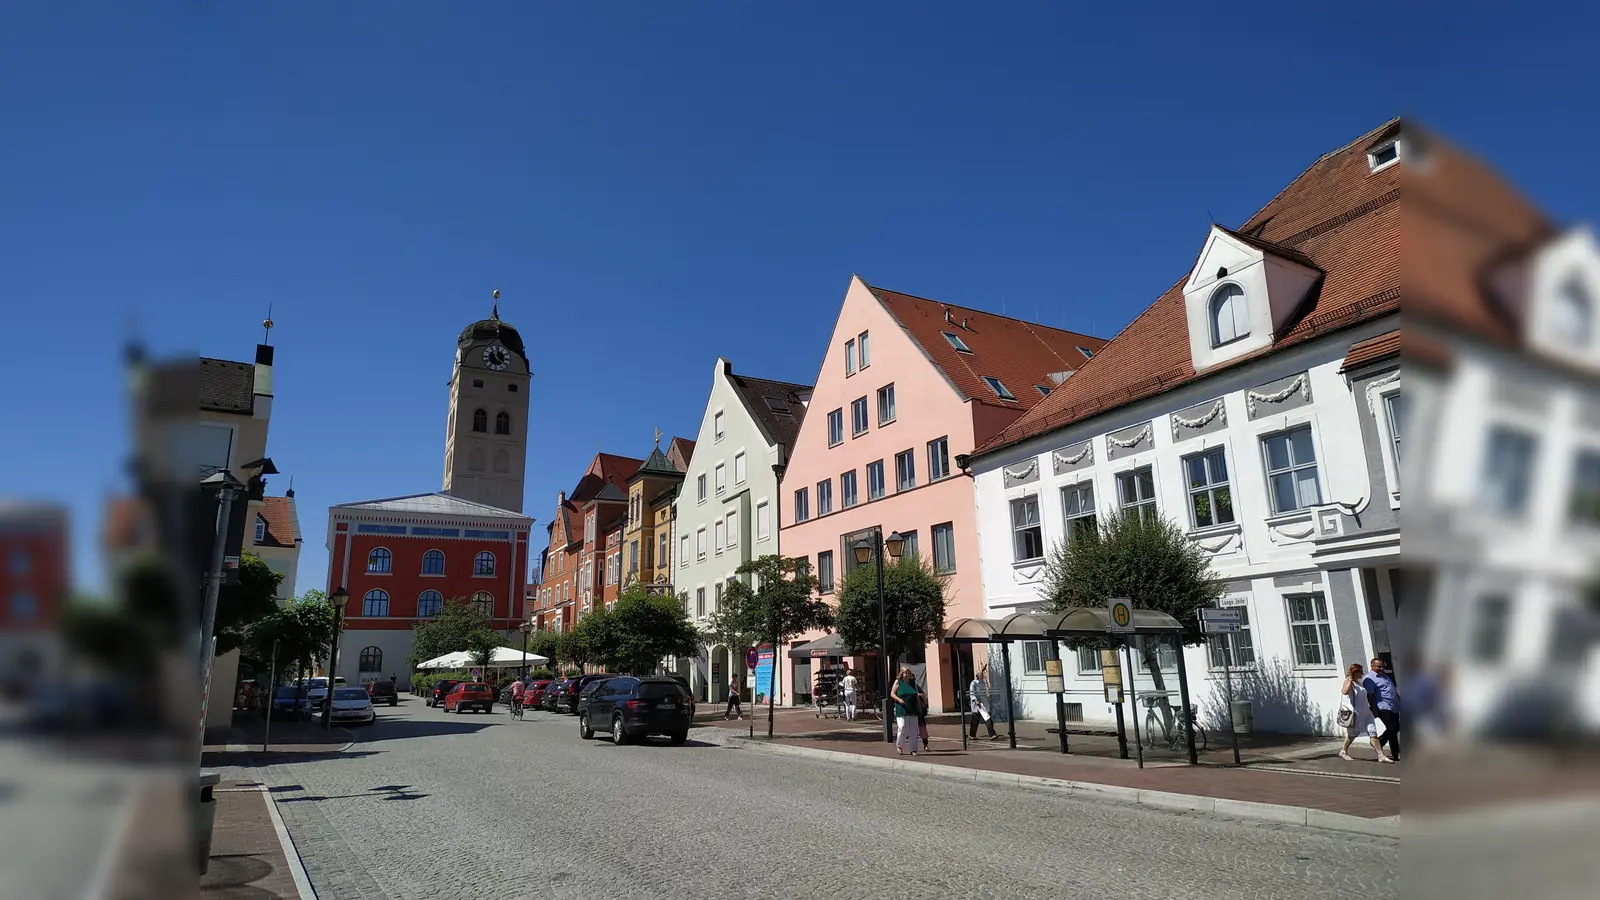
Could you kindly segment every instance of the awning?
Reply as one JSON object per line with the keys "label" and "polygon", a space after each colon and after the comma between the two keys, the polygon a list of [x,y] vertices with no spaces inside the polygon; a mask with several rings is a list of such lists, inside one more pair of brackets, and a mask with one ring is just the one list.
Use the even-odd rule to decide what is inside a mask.
{"label": "awning", "polygon": [[[1105,607],[1077,607],[1061,612],[1014,613],[1001,619],[964,618],[953,621],[942,640],[947,643],[1002,643],[1049,640],[1071,634],[1097,634],[1110,633],[1110,613]],[[1155,610],[1134,608],[1132,622],[1135,634],[1176,633],[1183,631],[1182,625],[1169,615]]]}
{"label": "awning", "polygon": [[791,648],[788,655],[791,659],[806,659],[816,657],[843,657],[851,655],[846,649],[840,636],[836,634],[831,634],[816,640]]}

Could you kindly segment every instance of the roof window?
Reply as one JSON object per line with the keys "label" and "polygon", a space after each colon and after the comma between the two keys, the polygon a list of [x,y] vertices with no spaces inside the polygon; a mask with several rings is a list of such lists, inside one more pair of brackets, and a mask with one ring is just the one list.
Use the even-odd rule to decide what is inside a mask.
{"label": "roof window", "polygon": [[992,376],[982,376],[982,379],[989,388],[1001,399],[1014,401],[1016,398],[1009,390],[999,379]]}
{"label": "roof window", "polygon": [[1050,395],[1051,389],[1045,386],[1036,384],[1034,387],[1039,392],[1042,397]]}
{"label": "roof window", "polygon": [[1370,171],[1376,172],[1396,163],[1401,157],[1402,148],[1399,138],[1395,138],[1374,147],[1367,152]]}
{"label": "roof window", "polygon": [[964,353],[973,353],[965,343],[960,336],[949,332],[940,332],[947,341],[956,351]]}
{"label": "roof window", "polygon": [[1082,346],[1078,346],[1076,349],[1087,359],[1092,359],[1095,353],[1091,350]]}

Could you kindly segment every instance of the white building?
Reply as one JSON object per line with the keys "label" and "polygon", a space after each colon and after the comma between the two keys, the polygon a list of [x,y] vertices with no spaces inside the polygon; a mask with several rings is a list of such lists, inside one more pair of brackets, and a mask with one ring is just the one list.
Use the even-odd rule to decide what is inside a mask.
{"label": "white building", "polygon": [[[714,369],[712,386],[687,474],[676,500],[674,573],[672,581],[691,618],[703,625],[720,604],[722,594],[742,563],[754,558],[778,553],[777,507],[779,478],[773,467],[785,465],[811,395],[811,387],[735,374],[729,361],[719,357]],[[690,678],[696,698],[724,703],[730,676],[745,678],[744,649],[718,646],[696,660],[678,660],[676,673]]]}
{"label": "white building", "polygon": [[[1400,123],[1395,120],[1317,161],[1237,230],[1214,226],[1197,237],[1197,257],[1183,277],[1038,406],[964,461],[975,479],[982,575],[988,616],[1041,609],[1046,558],[1070,530],[1111,509],[1138,510],[1180,522],[1228,586],[1222,605],[1242,609],[1247,627],[1228,644],[1191,646],[1186,653],[1192,702],[1200,706],[1203,723],[1224,720],[1222,665],[1232,664],[1236,696],[1253,701],[1256,728],[1266,732],[1331,733],[1343,666],[1390,653],[1386,624],[1394,620],[1399,544],[1399,241]],[[1111,723],[1095,653],[1063,654],[1068,722]],[[1019,717],[1054,719],[1054,696],[1044,692],[1047,643],[1011,647]],[[1176,661],[1163,656],[1161,682],[1177,701]],[[1152,673],[1140,671],[1136,682],[1141,695],[1157,689]],[[1001,673],[996,651],[989,667],[993,683]]]}

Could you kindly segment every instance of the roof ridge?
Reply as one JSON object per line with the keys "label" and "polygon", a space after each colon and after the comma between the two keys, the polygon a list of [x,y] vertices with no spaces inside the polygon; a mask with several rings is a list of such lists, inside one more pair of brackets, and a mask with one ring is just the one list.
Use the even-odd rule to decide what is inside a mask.
{"label": "roof ridge", "polygon": [[1379,126],[1369,130],[1356,138],[1333,150],[1325,153],[1303,169],[1300,173],[1286,183],[1264,204],[1241,223],[1241,228],[1258,217],[1281,198],[1286,193],[1304,178],[1325,162],[1347,152],[1352,148],[1368,141],[1372,136],[1383,132],[1402,122],[1404,117],[1394,116]]}

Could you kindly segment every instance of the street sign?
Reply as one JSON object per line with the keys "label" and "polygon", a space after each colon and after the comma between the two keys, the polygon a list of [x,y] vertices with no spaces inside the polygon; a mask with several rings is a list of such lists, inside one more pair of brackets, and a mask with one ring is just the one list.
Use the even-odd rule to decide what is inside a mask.
{"label": "street sign", "polygon": [[1045,664],[1045,672],[1047,680],[1047,692],[1059,694],[1065,691],[1061,660],[1057,659],[1046,659]]}
{"label": "street sign", "polygon": [[1113,633],[1133,633],[1135,629],[1133,623],[1131,601],[1124,598],[1113,598],[1108,601],[1107,607],[1110,615],[1110,623],[1107,630]]}
{"label": "street sign", "polygon": [[758,652],[756,648],[750,648],[747,652],[747,668],[752,670],[756,667],[758,660]]}
{"label": "street sign", "polygon": [[1219,609],[1203,608],[1198,611],[1202,633],[1235,633],[1241,630],[1243,617],[1239,608]]}

